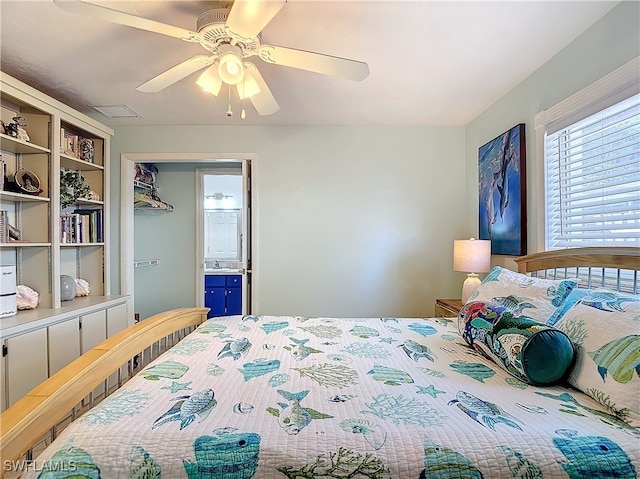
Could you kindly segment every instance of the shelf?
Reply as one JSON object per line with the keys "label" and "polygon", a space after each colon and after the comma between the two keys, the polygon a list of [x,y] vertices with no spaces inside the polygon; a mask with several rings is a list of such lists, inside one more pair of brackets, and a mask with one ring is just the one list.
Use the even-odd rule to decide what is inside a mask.
{"label": "shelf", "polygon": [[60,166],[68,169],[85,171],[94,170],[102,170],[105,168],[103,166],[63,154],[60,154]]}
{"label": "shelf", "polygon": [[91,205],[100,206],[104,205],[104,202],[100,200],[80,199],[79,199],[75,201],[75,204],[80,205]]}
{"label": "shelf", "polygon": [[134,204],[134,210],[154,211],[163,212],[173,212],[173,208],[168,205],[165,207],[140,206],[135,206]]}
{"label": "shelf", "polygon": [[0,328],[0,339],[29,331],[60,322],[71,317],[89,313],[95,310],[99,310],[119,304],[121,304],[127,300],[127,296],[116,295],[104,296],[89,294],[89,296],[83,297],[77,297],[69,301],[62,302],[61,307],[56,309],[38,307],[31,310],[22,310],[13,316],[2,318],[2,328]]}
{"label": "shelf", "polygon": [[17,139],[5,134],[0,134],[1,145],[0,149],[3,150],[15,153],[32,154],[44,153],[49,154],[52,150],[32,143]]}
{"label": "shelf", "polygon": [[0,200],[5,201],[11,201],[34,202],[50,202],[50,198],[38,196],[12,192],[6,191],[2,191],[0,194]]}
{"label": "shelf", "polygon": [[94,243],[96,242],[84,242],[82,243],[60,243],[60,247],[79,247],[98,246],[104,246],[104,242]]}
{"label": "shelf", "polygon": [[149,191],[154,191],[152,190],[158,189],[153,185],[152,185],[138,181],[135,181],[134,179],[134,187]]}
{"label": "shelf", "polygon": [[22,242],[17,241],[13,242],[5,243],[0,243],[0,248],[13,248],[34,247],[50,247],[51,243],[28,242]]}

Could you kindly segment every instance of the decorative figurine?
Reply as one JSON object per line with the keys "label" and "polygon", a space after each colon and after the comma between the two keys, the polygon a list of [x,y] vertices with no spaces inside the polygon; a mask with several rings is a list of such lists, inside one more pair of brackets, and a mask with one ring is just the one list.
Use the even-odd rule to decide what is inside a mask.
{"label": "decorative figurine", "polygon": [[16,116],[12,118],[12,122],[5,126],[5,132],[6,134],[15,138],[27,142],[31,142],[28,134],[24,127],[27,125],[20,123],[24,118],[20,116]]}
{"label": "decorative figurine", "polygon": [[94,143],[92,139],[86,138],[79,138],[79,158],[84,161],[92,163],[94,162],[95,150]]}

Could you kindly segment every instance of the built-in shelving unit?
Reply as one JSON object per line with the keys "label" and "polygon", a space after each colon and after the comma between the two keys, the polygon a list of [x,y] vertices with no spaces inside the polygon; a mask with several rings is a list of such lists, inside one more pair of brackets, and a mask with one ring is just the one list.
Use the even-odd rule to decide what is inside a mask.
{"label": "built-in shelving unit", "polygon": [[[19,115],[30,141],[19,140],[7,134],[0,134],[0,152],[6,171],[5,189],[0,192],[0,210],[4,210],[7,222],[19,231],[19,240],[4,235],[0,245],[0,265],[15,265],[17,284],[27,286],[39,293],[39,305],[34,309],[18,311],[17,315],[0,319],[0,344],[4,347],[0,367],[5,372],[0,381],[0,410],[5,407],[51,372],[49,365],[66,362],[56,355],[60,345],[48,344],[49,329],[63,323],[93,328],[90,324],[98,324],[96,340],[109,336],[134,320],[127,296],[112,295],[110,283],[109,213],[109,171],[108,166],[110,139],[114,132],[108,127],[19,81],[3,73],[0,77],[0,117],[6,125]],[[77,172],[91,191],[91,196],[76,199],[66,206],[61,204],[61,172],[62,168]],[[60,275],[83,279],[89,283],[90,295],[62,302],[60,287]],[[14,184],[15,174],[19,169],[31,171],[39,180],[39,193],[25,194]],[[29,354],[15,352],[18,344],[39,350],[44,346],[48,353],[33,356],[34,364],[29,364]],[[65,219],[73,230],[64,231]],[[47,357],[45,364],[37,360],[39,356]]]}

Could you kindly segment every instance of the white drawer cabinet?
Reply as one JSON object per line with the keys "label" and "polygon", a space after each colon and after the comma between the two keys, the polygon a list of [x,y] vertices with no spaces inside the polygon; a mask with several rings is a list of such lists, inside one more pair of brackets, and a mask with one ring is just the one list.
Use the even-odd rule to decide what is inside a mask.
{"label": "white drawer cabinet", "polygon": [[81,353],[83,354],[99,344],[106,339],[106,310],[102,310],[80,316],[81,344]]}
{"label": "white drawer cabinet", "polygon": [[68,320],[48,327],[48,346],[49,368],[49,376],[54,374],[68,364],[80,356],[80,345],[79,318],[75,317]]}
{"label": "white drawer cabinet", "polygon": [[[108,302],[89,308],[67,311],[56,316],[51,316],[49,321],[35,329],[15,327],[1,330],[2,336],[2,359],[0,363],[0,410],[6,409],[40,383],[95,346],[128,326],[133,321],[129,316],[129,298],[125,296],[111,298]],[[113,385],[118,377],[114,373],[108,384]],[[101,384],[94,393],[102,393],[105,388]]]}
{"label": "white drawer cabinet", "polygon": [[[81,346],[82,355],[106,339],[106,310],[100,310],[80,317]],[[94,390],[94,395],[104,394],[104,388],[102,384]]]}
{"label": "white drawer cabinet", "polygon": [[48,377],[47,356],[47,329],[39,329],[21,335],[6,339],[3,346],[3,353],[6,353],[6,386],[9,406],[15,402]]}
{"label": "white drawer cabinet", "polygon": [[[106,311],[107,316],[106,320],[107,326],[107,337],[109,338],[121,331],[130,325],[130,318],[128,304],[126,303],[110,308]],[[118,377],[117,372],[109,377],[109,386],[110,390],[118,384]],[[124,379],[128,377],[128,369],[125,365],[120,368],[121,378]]]}
{"label": "white drawer cabinet", "polygon": [[110,337],[124,329],[130,325],[129,322],[128,303],[123,303],[123,304],[109,308],[106,312],[107,330],[107,337]]}

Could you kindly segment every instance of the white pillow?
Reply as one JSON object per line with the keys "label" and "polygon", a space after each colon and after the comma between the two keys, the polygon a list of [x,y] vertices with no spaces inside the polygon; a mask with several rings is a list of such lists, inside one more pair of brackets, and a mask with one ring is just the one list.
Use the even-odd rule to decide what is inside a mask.
{"label": "white pillow", "polygon": [[635,427],[640,427],[640,296],[601,290],[594,290],[581,299],[564,314],[555,326],[566,333],[576,346],[576,361],[567,381],[573,386],[596,400],[614,414]]}
{"label": "white pillow", "polygon": [[542,279],[533,277],[496,266],[489,273],[478,287],[475,292],[471,294],[467,303],[474,301],[490,301],[500,304],[517,315],[525,316],[545,325],[551,317],[563,304],[570,292],[577,287],[578,281],[573,279],[555,280]]}

